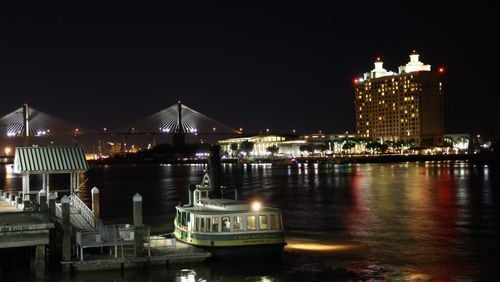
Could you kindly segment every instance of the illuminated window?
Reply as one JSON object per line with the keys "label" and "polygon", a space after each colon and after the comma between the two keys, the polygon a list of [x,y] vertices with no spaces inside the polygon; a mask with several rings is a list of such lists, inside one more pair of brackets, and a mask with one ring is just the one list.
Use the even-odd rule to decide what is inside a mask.
{"label": "illuminated window", "polygon": [[201,228],[200,223],[200,219],[199,217],[195,217],[195,230],[193,231],[198,232],[201,230],[200,226]]}
{"label": "illuminated window", "polygon": [[206,232],[210,232],[211,222],[210,218],[206,218],[205,226],[205,230]]}
{"label": "illuminated window", "polygon": [[235,216],[234,218],[233,216],[233,220],[234,228],[233,226],[234,231],[241,231],[242,229],[242,217],[240,216]]}
{"label": "illuminated window", "polygon": [[247,230],[251,231],[252,230],[256,230],[256,223],[255,216],[247,216]]}
{"label": "illuminated window", "polygon": [[218,217],[212,217],[212,226],[211,231],[214,232],[218,232],[219,230],[219,222],[220,218]]}
{"label": "illuminated window", "polygon": [[230,230],[230,217],[222,217],[222,232],[229,232]]}
{"label": "illuminated window", "polygon": [[259,229],[262,230],[267,230],[268,228],[268,226],[267,215],[259,215]]}
{"label": "illuminated window", "polygon": [[270,224],[270,228],[273,230],[278,230],[280,229],[280,225],[278,224],[279,218],[279,217],[273,214],[274,215],[270,215],[269,218]]}

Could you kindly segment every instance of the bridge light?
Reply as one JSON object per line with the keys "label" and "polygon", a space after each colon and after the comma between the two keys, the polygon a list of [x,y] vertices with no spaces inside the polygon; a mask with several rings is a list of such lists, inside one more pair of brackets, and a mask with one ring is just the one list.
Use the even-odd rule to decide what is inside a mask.
{"label": "bridge light", "polygon": [[269,128],[268,129],[267,127],[266,132],[269,133]]}
{"label": "bridge light", "polygon": [[239,129],[240,132],[243,132],[243,128],[241,126]]}
{"label": "bridge light", "polygon": [[213,127],[213,131],[215,132],[216,131],[216,127]]}

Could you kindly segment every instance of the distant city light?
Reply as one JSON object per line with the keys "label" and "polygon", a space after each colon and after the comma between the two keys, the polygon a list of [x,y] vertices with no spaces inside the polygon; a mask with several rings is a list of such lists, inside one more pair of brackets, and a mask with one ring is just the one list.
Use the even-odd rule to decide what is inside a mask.
{"label": "distant city light", "polygon": [[9,147],[5,147],[4,151],[6,156],[10,156],[9,155],[11,152],[11,148]]}
{"label": "distant city light", "polygon": [[439,67],[438,71],[439,73],[443,73],[445,71],[444,67]]}

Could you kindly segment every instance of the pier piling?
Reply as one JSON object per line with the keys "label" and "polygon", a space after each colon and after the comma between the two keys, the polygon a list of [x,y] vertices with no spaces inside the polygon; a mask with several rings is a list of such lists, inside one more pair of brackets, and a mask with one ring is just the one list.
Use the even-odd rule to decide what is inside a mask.
{"label": "pier piling", "polygon": [[93,187],[91,190],[92,206],[92,210],[96,219],[99,219],[100,217],[100,205],[99,194],[99,190],[97,187]]}
{"label": "pier piling", "polygon": [[136,193],[133,197],[133,211],[134,229],[135,251],[135,255],[138,256],[142,256],[144,252],[143,236],[144,236],[142,213],[142,197],[140,194]]}
{"label": "pier piling", "polygon": [[[71,240],[70,217],[70,200],[68,196],[64,195],[61,200],[61,204],[62,214],[61,219],[63,232],[62,243],[62,258],[63,262],[71,262]],[[63,264],[63,266],[70,266],[70,264]],[[65,269],[66,272],[71,269]]]}

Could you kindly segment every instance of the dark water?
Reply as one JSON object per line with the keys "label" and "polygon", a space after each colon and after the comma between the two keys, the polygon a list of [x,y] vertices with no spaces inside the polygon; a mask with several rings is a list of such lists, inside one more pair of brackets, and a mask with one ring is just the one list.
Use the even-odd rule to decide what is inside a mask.
{"label": "dark water", "polygon": [[[225,184],[240,185],[242,199],[257,199],[283,210],[288,245],[280,260],[266,261],[223,261],[128,270],[122,272],[118,270],[81,273],[65,276],[59,273],[51,273],[48,280],[77,281],[108,280],[115,281],[336,281],[384,280],[411,281],[444,280],[491,280],[499,278],[500,241],[498,237],[498,219],[500,167],[484,165],[474,165],[463,162],[423,162],[417,163],[339,165],[327,166],[310,165],[294,166],[247,165],[224,165]],[[144,220],[155,233],[165,233],[173,229],[174,204],[187,201],[187,184],[200,182],[205,167],[201,165],[182,166],[160,165],[155,166],[108,166],[92,167],[85,177],[89,179],[83,192],[87,202],[91,187],[96,186],[100,189],[102,219],[108,224],[132,223],[132,196],[137,192],[143,196]],[[0,187],[20,187],[20,179],[5,174],[4,169],[0,174]],[[53,179],[57,185],[63,185],[67,179]]]}

